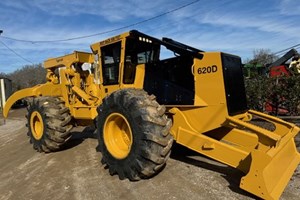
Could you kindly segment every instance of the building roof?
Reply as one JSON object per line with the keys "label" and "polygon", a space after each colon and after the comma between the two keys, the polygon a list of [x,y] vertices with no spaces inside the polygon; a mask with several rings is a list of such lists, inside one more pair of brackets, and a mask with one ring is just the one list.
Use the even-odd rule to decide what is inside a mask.
{"label": "building roof", "polygon": [[0,79],[6,79],[10,81],[12,81],[12,80],[6,77],[2,76],[0,76]]}

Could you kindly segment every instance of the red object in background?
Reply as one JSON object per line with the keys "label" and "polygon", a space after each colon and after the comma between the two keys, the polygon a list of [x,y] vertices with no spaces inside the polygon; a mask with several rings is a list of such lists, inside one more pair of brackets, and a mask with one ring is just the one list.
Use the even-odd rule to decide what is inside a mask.
{"label": "red object in background", "polygon": [[265,105],[265,110],[268,114],[275,115],[289,115],[289,110],[285,108],[283,108],[279,106],[278,107],[276,111],[276,106],[271,103],[273,102],[266,102]]}
{"label": "red object in background", "polygon": [[[274,62],[269,65],[269,76],[272,77],[280,77],[278,76],[288,77],[292,75],[286,63],[289,59],[293,58],[298,60],[299,58],[299,54],[296,49],[291,49],[281,57],[279,58]],[[278,100],[280,100],[277,105],[273,102],[271,101],[267,101],[265,104],[265,111],[271,114],[280,115],[288,115],[290,114],[288,109],[284,106],[283,105],[285,101],[283,97],[282,97]]]}
{"label": "red object in background", "polygon": [[[287,115],[289,114],[289,110],[285,108],[278,106],[274,105],[271,101],[267,101],[265,105],[265,111],[270,114],[277,115]],[[282,65],[278,66],[274,66],[270,68],[270,72],[269,73],[270,77],[275,77],[282,76],[289,77],[291,75],[288,69],[285,65]]]}
{"label": "red object in background", "polygon": [[286,67],[287,66],[281,65],[279,66],[275,66],[270,68],[270,77],[285,76],[290,76],[290,73]]}

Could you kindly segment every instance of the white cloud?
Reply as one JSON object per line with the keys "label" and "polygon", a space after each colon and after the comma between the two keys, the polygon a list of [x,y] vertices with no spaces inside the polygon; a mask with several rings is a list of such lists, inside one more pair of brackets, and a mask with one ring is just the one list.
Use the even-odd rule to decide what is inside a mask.
{"label": "white cloud", "polygon": [[[204,50],[213,51],[226,51],[245,57],[251,57],[253,49],[262,48],[268,48],[275,52],[300,42],[300,29],[298,25],[300,9],[298,4],[293,3],[298,1],[282,0],[278,6],[273,0],[259,1],[250,0],[246,1],[224,0],[220,1],[214,0],[203,0],[198,3],[149,22],[112,33],[84,39],[58,43],[36,44],[17,42],[2,40],[23,56],[34,62],[41,62],[47,58],[70,53],[74,50],[80,50],[89,51],[89,45],[93,43],[130,29],[137,29],[143,31],[147,34],[159,37],[165,36]],[[68,1],[64,0],[31,0],[26,1],[20,0],[0,0],[0,14],[1,27],[4,31],[3,36],[31,40],[52,40],[70,38],[97,33],[121,27],[153,17],[187,3],[186,0],[175,1],[167,0],[148,1],[142,0],[130,0],[125,2],[117,0],[91,0],[87,1],[77,0]],[[0,66],[6,64],[15,66],[21,63],[28,64],[8,51],[0,43]],[[0,72],[3,70],[1,66]]]}
{"label": "white cloud", "polygon": [[300,26],[295,26],[295,22],[283,21],[278,21],[275,19],[264,19],[257,16],[257,18],[252,18],[252,19],[248,17],[238,16],[229,15],[220,17],[215,15],[208,15],[206,16],[200,20],[200,22],[205,23],[214,24],[212,25],[231,26],[241,28],[255,28],[258,30],[265,32],[275,33],[279,33],[283,34],[287,36],[292,36],[298,39],[300,39],[300,35],[298,34],[300,30]]}
{"label": "white cloud", "polygon": [[282,0],[280,4],[279,5],[280,13],[286,15],[298,15],[299,17],[300,13],[300,2],[296,0]]}
{"label": "white cloud", "polygon": [[118,0],[88,0],[90,1],[74,0],[70,1],[64,0],[55,0],[47,1],[33,0],[31,6],[53,15],[64,16],[71,16],[83,14],[87,14],[104,17],[108,21],[122,21],[127,18],[131,16],[138,17],[147,17],[151,16],[156,13],[162,11],[166,11],[159,6],[164,5],[168,4],[172,6],[171,2],[167,2],[163,0],[150,1],[138,0],[129,0],[125,2]]}

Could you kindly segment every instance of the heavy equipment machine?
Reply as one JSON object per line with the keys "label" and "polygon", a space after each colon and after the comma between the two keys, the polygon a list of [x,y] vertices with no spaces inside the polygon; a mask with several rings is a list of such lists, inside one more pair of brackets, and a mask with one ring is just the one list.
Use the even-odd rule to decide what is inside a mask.
{"label": "heavy equipment machine", "polygon": [[[300,64],[299,66],[300,60],[299,53],[294,49],[290,49],[289,51],[272,63],[267,66],[268,75],[269,77],[274,78],[274,82],[275,86],[278,86],[281,78],[283,77],[298,76],[300,72]],[[286,99],[282,94],[275,90],[274,92],[274,89],[272,93],[269,98],[269,99],[265,104],[265,111],[270,114],[275,115],[289,115],[292,113],[291,112],[285,104],[286,104]],[[288,88],[287,84],[283,84],[282,82],[280,87],[284,89]],[[286,64],[288,60],[291,60],[290,64]]]}
{"label": "heavy equipment machine", "polygon": [[[71,136],[72,126],[96,124],[100,150],[102,154],[102,163],[106,165],[111,175],[116,174],[122,179],[136,180],[151,177],[159,172],[165,164],[170,154],[173,141],[218,161],[238,169],[245,173],[240,182],[241,188],[264,199],[278,199],[289,181],[300,161],[300,157],[293,139],[299,133],[299,128],[293,124],[282,120],[247,108],[240,57],[220,52],[205,52],[167,38],[158,39],[134,30],[91,45],[92,53],[77,52],[64,56],[46,60],[44,66],[47,71],[47,83],[18,91],[9,98],[4,109],[4,118],[8,115],[10,108],[17,99],[29,97],[28,116],[28,135],[35,149],[40,152],[49,152],[58,150]],[[267,130],[254,124],[252,118],[264,120],[274,125],[273,130]],[[168,50],[175,55],[167,59],[163,50]]]}
{"label": "heavy equipment machine", "polygon": [[[275,77],[284,75],[285,76],[289,76],[293,74],[290,70],[289,68],[293,67],[297,69],[297,73],[300,73],[300,71],[298,71],[298,69],[295,65],[299,64],[299,54],[296,49],[291,49],[282,56],[275,61],[269,65],[267,67],[269,72],[269,76],[271,77]],[[292,61],[290,65],[289,66],[285,63],[292,58]],[[296,70],[294,70],[295,71],[296,73]],[[291,70],[293,70],[292,68]]]}

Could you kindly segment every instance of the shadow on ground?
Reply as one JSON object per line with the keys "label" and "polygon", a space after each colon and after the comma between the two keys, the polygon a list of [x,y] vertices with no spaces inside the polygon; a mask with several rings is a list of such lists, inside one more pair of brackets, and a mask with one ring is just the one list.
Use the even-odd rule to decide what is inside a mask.
{"label": "shadow on ground", "polygon": [[240,171],[231,167],[221,164],[213,160],[198,153],[178,144],[174,144],[172,148],[171,158],[176,160],[208,170],[220,173],[220,176],[224,178],[229,184],[229,188],[234,192],[240,194],[250,197],[254,199],[260,199],[252,194],[245,191],[240,188],[239,187],[240,181],[244,174]]}
{"label": "shadow on ground", "polygon": [[86,127],[81,131],[73,131],[72,134],[71,138],[65,143],[62,147],[60,151],[62,151],[70,149],[75,147],[81,144],[84,140],[89,139],[97,139],[96,133],[94,128],[90,127]]}
{"label": "shadow on ground", "polygon": [[[201,168],[219,173],[221,177],[225,179],[229,183],[229,187],[233,192],[256,199],[260,199],[255,196],[239,188],[240,179],[245,175],[238,170],[228,166],[224,165],[212,160],[211,159],[200,154],[185,147],[175,143],[172,148],[171,158],[181,162]],[[94,129],[90,127],[86,127],[81,131],[76,131],[72,132],[72,136],[68,142],[64,145],[61,151],[67,150],[75,147],[81,144],[84,140],[89,139],[97,139],[96,133]],[[100,151],[97,148],[95,149]]]}

